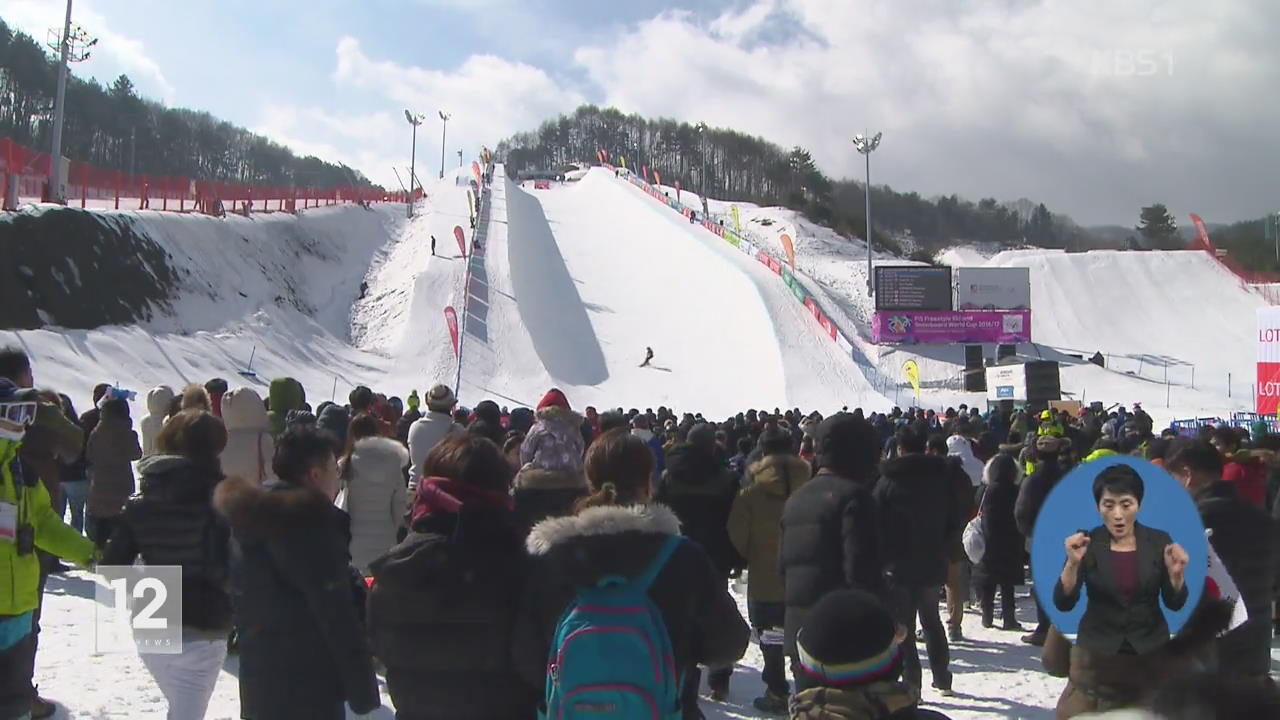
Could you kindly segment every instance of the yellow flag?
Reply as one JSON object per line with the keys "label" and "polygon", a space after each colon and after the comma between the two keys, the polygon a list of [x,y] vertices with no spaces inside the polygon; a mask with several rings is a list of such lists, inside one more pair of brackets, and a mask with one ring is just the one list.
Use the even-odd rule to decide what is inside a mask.
{"label": "yellow flag", "polygon": [[731,205],[731,211],[735,233],[741,235],[740,218],[739,210],[736,205]]}
{"label": "yellow flag", "polygon": [[620,163],[621,167],[625,169],[627,168],[626,161],[624,156],[620,156]]}
{"label": "yellow flag", "polygon": [[913,360],[908,360],[902,365],[903,374],[912,386],[917,402],[920,398],[920,375],[917,363]]}

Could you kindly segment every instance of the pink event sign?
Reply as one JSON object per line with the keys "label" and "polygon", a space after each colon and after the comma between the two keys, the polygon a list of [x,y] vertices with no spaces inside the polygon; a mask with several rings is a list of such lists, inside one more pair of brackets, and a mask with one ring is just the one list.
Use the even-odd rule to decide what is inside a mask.
{"label": "pink event sign", "polygon": [[873,342],[881,344],[1020,343],[1031,342],[1031,318],[1029,309],[1006,311],[886,311],[874,313],[872,332]]}

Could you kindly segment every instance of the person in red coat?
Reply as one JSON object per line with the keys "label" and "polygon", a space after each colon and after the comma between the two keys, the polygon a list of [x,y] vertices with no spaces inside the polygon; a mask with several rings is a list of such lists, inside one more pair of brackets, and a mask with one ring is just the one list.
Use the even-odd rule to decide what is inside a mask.
{"label": "person in red coat", "polygon": [[1222,481],[1234,484],[1239,495],[1259,507],[1266,508],[1267,486],[1267,468],[1265,462],[1241,448],[1241,438],[1234,429],[1229,427],[1219,427],[1214,431],[1211,442],[1224,459]]}

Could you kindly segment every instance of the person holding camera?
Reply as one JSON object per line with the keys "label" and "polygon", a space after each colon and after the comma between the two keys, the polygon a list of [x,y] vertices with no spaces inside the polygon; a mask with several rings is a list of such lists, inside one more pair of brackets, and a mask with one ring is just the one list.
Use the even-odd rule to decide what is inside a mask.
{"label": "person holding camera", "polygon": [[14,406],[20,417],[5,413],[6,419],[14,419],[17,427],[5,427],[9,431],[0,436],[0,578],[8,579],[12,586],[0,594],[0,719],[51,717],[55,706],[39,698],[32,684],[39,626],[40,599],[45,578],[36,550],[82,565],[89,565],[94,555],[93,543],[55,515],[48,490],[36,472],[19,458],[25,428],[50,435],[58,455],[73,459],[78,453],[83,434],[63,416],[60,406],[37,400],[30,360],[22,349],[0,348],[0,408],[20,402],[32,411],[22,417],[23,406]]}

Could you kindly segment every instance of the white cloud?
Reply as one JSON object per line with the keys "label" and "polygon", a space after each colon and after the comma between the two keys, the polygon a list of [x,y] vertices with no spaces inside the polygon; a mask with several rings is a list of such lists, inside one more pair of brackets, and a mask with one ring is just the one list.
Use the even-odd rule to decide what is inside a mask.
{"label": "white cloud", "polygon": [[345,36],[336,45],[336,66],[331,78],[340,91],[358,91],[359,95],[376,99],[376,109],[363,113],[335,112],[313,107],[277,103],[266,107],[254,129],[301,152],[354,166],[385,187],[398,187],[394,166],[407,179],[411,131],[402,114],[406,108],[428,117],[418,131],[417,152],[420,180],[435,176],[440,156],[441,123],[436,113],[442,109],[450,114],[445,165],[457,162],[456,150],[463,149],[465,158],[474,158],[483,144],[492,147],[509,134],[535,127],[547,118],[572,109],[583,101],[582,94],[562,88],[541,69],[489,55],[472,55],[454,70],[427,69],[369,57],[357,39]]}
{"label": "white cloud", "polygon": [[[625,30],[626,43],[609,38],[579,49],[574,60],[603,91],[604,102],[629,112],[700,120],[810,149],[826,170],[838,175],[862,175],[848,138],[864,128],[885,131],[885,141],[873,160],[873,180],[926,194],[957,192],[965,196],[1033,197],[1088,221],[1129,221],[1142,203],[1163,199],[1182,215],[1195,210],[1227,220],[1258,214],[1275,202],[1266,181],[1274,172],[1263,158],[1280,157],[1280,141],[1261,119],[1280,116],[1280,52],[1262,29],[1280,24],[1280,5],[1263,0],[1217,4],[1186,0],[1144,3],[977,0],[959,4],[934,0],[764,0],[702,24],[688,13],[665,13]],[[798,29],[780,38],[767,31],[785,27],[784,20]]]}
{"label": "white cloud", "polygon": [[[166,78],[159,63],[149,55],[143,42],[125,32],[112,27],[105,13],[99,11],[94,3],[87,0],[81,0],[73,6],[73,20],[99,41],[88,60],[72,67],[77,75],[95,77],[105,85],[109,85],[119,74],[128,74],[141,95],[171,103],[175,101],[176,95],[174,87]],[[54,28],[60,33],[65,19],[65,5],[47,0],[10,0],[0,9],[6,22],[25,32],[42,44],[48,39],[49,29]]]}

